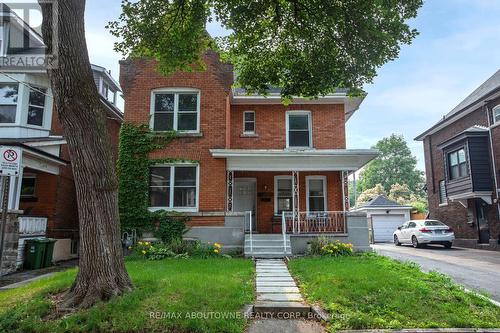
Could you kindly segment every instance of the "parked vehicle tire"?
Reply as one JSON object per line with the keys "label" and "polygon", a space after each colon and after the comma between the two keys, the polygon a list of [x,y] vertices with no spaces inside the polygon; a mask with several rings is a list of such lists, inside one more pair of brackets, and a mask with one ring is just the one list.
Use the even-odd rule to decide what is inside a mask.
{"label": "parked vehicle tire", "polygon": [[397,235],[394,235],[394,245],[397,246],[401,246],[401,243],[400,243],[398,238]]}
{"label": "parked vehicle tire", "polygon": [[448,242],[444,244],[444,247],[448,249],[450,249],[452,246],[452,242]]}
{"label": "parked vehicle tire", "polygon": [[412,244],[414,248],[419,248],[420,246],[420,245],[416,236],[414,236],[416,235],[412,236]]}

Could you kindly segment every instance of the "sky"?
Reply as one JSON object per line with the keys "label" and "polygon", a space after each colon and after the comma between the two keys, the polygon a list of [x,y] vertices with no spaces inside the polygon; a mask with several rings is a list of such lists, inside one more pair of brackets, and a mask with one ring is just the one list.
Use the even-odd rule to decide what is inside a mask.
{"label": "sky", "polygon": [[[386,64],[378,70],[378,74],[373,83],[363,87],[368,94],[360,108],[347,123],[347,148],[359,149],[372,147],[377,141],[394,133],[403,135],[418,161],[418,168],[424,170],[423,143],[412,140],[418,135],[434,124],[483,82],[497,71],[500,67],[500,0],[427,0],[420,10],[417,18],[410,21],[410,26],[418,30],[419,34],[412,44],[403,46],[398,58]],[[110,69],[114,77],[118,79],[119,69],[118,61],[123,57],[113,50],[114,38],[104,27],[111,20],[115,20],[121,13],[120,0],[87,0],[86,17],[86,35],[90,58],[92,62]],[[206,28],[213,37],[226,33],[217,23],[212,23]]]}

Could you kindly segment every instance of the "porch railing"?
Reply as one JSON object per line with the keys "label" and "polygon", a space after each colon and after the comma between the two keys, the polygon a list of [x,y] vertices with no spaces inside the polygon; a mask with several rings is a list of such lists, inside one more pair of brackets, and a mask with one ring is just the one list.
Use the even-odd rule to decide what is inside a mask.
{"label": "porch railing", "polygon": [[293,212],[288,211],[282,213],[282,223],[284,227],[283,230],[286,230],[286,233],[297,234],[325,233],[342,234],[347,233],[346,222],[347,217],[346,216],[347,212],[341,211],[325,211],[303,212],[299,212],[297,220],[293,218]]}

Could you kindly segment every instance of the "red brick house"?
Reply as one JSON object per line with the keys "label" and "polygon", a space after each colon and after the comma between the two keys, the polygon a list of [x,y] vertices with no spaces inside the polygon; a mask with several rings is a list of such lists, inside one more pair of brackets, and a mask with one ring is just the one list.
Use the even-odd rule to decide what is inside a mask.
{"label": "red brick house", "polygon": [[201,72],[178,72],[166,78],[156,71],[156,62],[146,59],[121,61],[120,81],[125,97],[125,121],[137,124],[149,124],[154,131],[177,130],[177,138],[165,148],[152,153],[150,158],[176,158],[195,161],[187,163],[157,165],[150,169],[150,210],[171,210],[180,211],[191,217],[191,229],[186,237],[223,242],[226,248],[244,248],[247,255],[277,255],[303,251],[309,238],[324,233],[342,240],[354,242],[358,249],[368,248],[368,241],[366,215],[348,212],[346,177],[376,156],[376,151],[346,149],[345,124],[362,103],[363,97],[350,97],[343,91],[313,100],[297,98],[289,105],[283,106],[278,90],[271,90],[268,96],[248,95],[242,89],[233,89],[233,66],[222,63],[215,52],[208,52],[205,56],[208,70]]}
{"label": "red brick house", "polygon": [[416,138],[424,144],[430,218],[439,219],[453,228],[456,236],[455,245],[491,249],[500,249],[500,204],[499,200],[500,156],[500,69],[437,123]]}

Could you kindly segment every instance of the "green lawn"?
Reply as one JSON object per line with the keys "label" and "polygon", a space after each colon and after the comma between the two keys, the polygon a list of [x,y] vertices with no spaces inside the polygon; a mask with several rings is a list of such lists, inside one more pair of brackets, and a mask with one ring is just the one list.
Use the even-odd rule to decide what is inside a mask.
{"label": "green lawn", "polygon": [[310,258],[294,259],[289,262],[290,271],[298,281],[302,291],[310,302],[319,304],[332,315],[332,319],[329,324],[330,331],[341,329],[392,328],[468,327],[500,327],[500,308],[476,296],[465,293],[445,276],[435,273],[425,274],[415,264],[403,264],[384,257],[373,255],[361,255],[357,256],[333,258]]}
{"label": "green lawn", "polygon": [[[0,292],[0,332],[13,332],[102,331],[125,332],[137,331],[144,332],[156,331],[191,332],[242,332],[247,324],[245,318],[227,319],[221,318],[219,312],[225,313],[229,316],[236,316],[245,304],[251,304],[254,298],[253,277],[253,261],[241,259],[215,259],[170,259],[158,261],[132,260],[127,261],[127,268],[136,289],[124,296],[51,322],[42,319],[51,311],[51,303],[47,296],[69,287],[75,276],[75,269],[59,273],[52,277],[32,283],[27,286],[8,291]],[[151,312],[156,312],[160,319],[151,318]],[[173,318],[180,314],[181,318]],[[207,319],[202,318],[202,312]]]}

